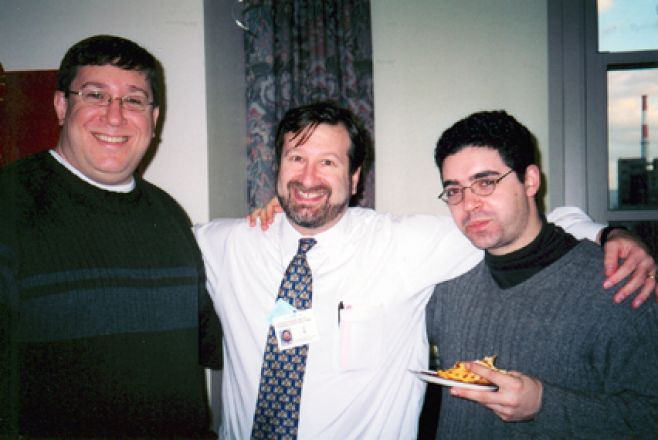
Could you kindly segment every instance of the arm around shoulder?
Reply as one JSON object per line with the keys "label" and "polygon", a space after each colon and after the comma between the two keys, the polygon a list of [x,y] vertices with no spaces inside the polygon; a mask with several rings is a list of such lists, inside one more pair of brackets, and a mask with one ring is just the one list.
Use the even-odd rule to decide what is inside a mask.
{"label": "arm around shoulder", "polygon": [[604,225],[596,223],[584,212],[579,207],[557,207],[547,214],[547,220],[559,226],[578,239],[588,239],[592,241],[597,242],[600,231],[604,228]]}

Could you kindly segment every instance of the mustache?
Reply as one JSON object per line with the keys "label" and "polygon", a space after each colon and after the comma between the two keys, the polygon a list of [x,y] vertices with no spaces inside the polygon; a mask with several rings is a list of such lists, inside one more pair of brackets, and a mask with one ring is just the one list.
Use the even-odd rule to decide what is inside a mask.
{"label": "mustache", "polygon": [[305,187],[301,182],[297,181],[290,181],[287,186],[289,191],[293,189],[297,189],[306,192],[325,192],[331,194],[331,188],[325,185],[317,185],[310,187]]}

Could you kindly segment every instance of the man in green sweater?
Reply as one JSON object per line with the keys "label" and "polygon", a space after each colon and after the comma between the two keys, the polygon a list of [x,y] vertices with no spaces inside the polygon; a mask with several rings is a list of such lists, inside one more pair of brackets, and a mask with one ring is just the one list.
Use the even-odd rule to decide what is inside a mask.
{"label": "man in green sweater", "polygon": [[[466,365],[473,372],[494,383],[498,391],[470,389],[455,386],[443,394],[437,438],[654,438],[658,430],[658,377],[651,371],[658,362],[658,306],[651,300],[636,310],[616,305],[609,299],[612,293],[603,289],[602,248],[586,241],[579,242],[560,228],[547,222],[538,209],[535,198],[541,182],[541,172],[537,164],[533,138],[528,129],[504,112],[477,112],[458,122],[442,134],[435,151],[435,159],[441,173],[444,190],[440,197],[446,202],[457,225],[475,246],[486,251],[484,261],[462,276],[437,286],[428,306],[427,325],[430,339],[437,342],[444,369],[459,361],[467,361],[497,354],[496,366],[509,371],[497,372],[471,362]],[[648,277],[655,278],[655,263],[649,270]]]}
{"label": "man in green sweater", "polygon": [[16,162],[0,170],[0,437],[202,438],[208,435],[209,421],[203,365],[218,367],[218,322],[207,295],[202,261],[185,212],[168,194],[134,174],[152,139],[160,108],[163,82],[159,65],[152,55],[132,41],[112,36],[92,36],[70,47],[61,64],[53,103],[62,129],[56,148]]}

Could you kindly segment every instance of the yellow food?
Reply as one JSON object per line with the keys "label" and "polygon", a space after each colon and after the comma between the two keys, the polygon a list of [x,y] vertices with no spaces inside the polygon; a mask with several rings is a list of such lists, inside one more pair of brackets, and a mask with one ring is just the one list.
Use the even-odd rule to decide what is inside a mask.
{"label": "yellow food", "polygon": [[[492,382],[476,374],[465,368],[465,361],[459,361],[450,369],[436,371],[438,376],[447,379],[466,383],[486,385],[492,385]],[[473,362],[498,372],[505,373],[507,371],[499,369],[494,366],[496,355],[483,357],[485,358]]]}

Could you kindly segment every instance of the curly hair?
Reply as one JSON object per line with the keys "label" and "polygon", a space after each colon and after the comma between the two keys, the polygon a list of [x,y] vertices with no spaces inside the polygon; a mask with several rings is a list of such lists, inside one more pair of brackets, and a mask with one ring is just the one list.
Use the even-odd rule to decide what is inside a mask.
{"label": "curly hair", "polygon": [[538,165],[538,160],[536,139],[528,129],[505,111],[481,111],[473,114],[457,122],[443,133],[437,143],[434,156],[436,164],[441,172],[444,160],[449,156],[456,154],[462,149],[469,146],[474,146],[488,148],[498,151],[505,164],[515,171],[520,180],[524,180],[526,167],[533,164]]}

